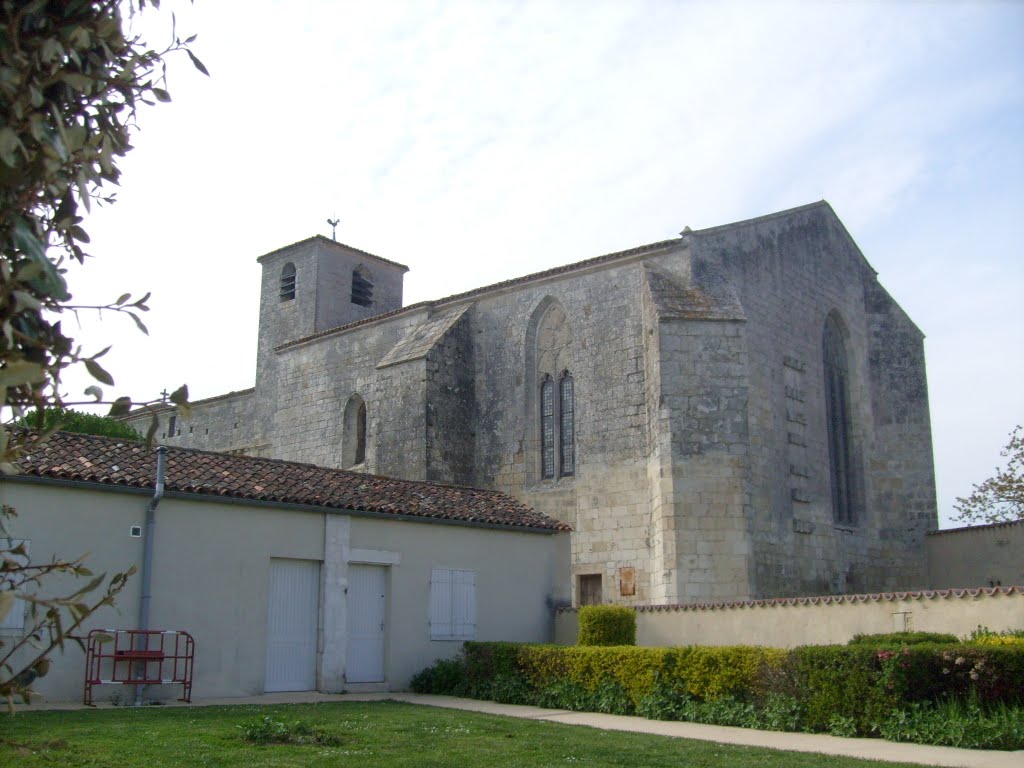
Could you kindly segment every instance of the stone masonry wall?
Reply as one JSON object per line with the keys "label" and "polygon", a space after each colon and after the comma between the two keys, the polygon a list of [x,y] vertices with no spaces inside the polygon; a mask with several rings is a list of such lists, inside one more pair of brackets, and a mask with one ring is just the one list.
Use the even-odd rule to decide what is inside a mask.
{"label": "stone masonry wall", "polygon": [[426,419],[427,463],[426,476],[428,480],[471,486],[476,478],[473,469],[477,412],[474,394],[474,368],[472,334],[469,315],[465,315],[432,347],[425,360],[426,392]]}
{"label": "stone masonry wall", "polygon": [[[474,355],[478,414],[475,483],[509,492],[543,512],[573,525],[572,570],[575,591],[580,574],[601,574],[604,600],[638,604],[652,599],[648,458],[650,447],[644,320],[640,300],[643,264],[636,263],[562,276],[479,299],[474,315]],[[538,434],[530,425],[540,417],[534,392],[540,385],[527,368],[527,329],[537,308],[554,298],[567,315],[572,337],[570,359],[576,394],[576,476],[540,480]]]}
{"label": "stone masonry wall", "polygon": [[[264,441],[253,389],[199,401],[193,404],[191,419],[184,420],[173,406],[161,406],[156,410],[160,425],[155,438],[158,443],[214,451],[230,452],[254,456],[270,456],[270,445]],[[125,421],[142,435],[146,434],[150,423],[150,414],[142,410]],[[173,433],[169,432],[171,415],[175,417]]]}
{"label": "stone masonry wall", "polygon": [[930,587],[924,560],[909,560],[905,553],[926,550],[926,535],[937,529],[935,483],[923,335],[875,279],[865,281],[865,303],[868,314],[868,361],[870,395],[873,405],[874,450],[867,459],[872,480],[869,505],[879,513],[881,543],[875,561],[883,563],[885,589]]}
{"label": "stone masonry wall", "polygon": [[[920,585],[911,575],[919,573],[925,559],[920,535],[936,523],[930,459],[921,461],[921,437],[897,430],[878,431],[874,414],[877,409],[897,406],[904,396],[873,385],[868,352],[876,323],[865,303],[865,285],[877,285],[874,274],[832,212],[824,206],[810,206],[802,211],[697,234],[695,249],[704,258],[726,271],[739,292],[748,323],[752,513],[755,571],[754,597],[838,593]],[[857,524],[844,526],[833,523],[822,354],[823,329],[827,314],[838,311],[847,333],[853,457],[861,483]],[[907,482],[919,484],[916,494],[927,500],[910,505],[898,498],[880,499],[875,490],[883,480],[878,469],[894,456],[907,456],[918,473]],[[923,359],[916,355],[905,362],[916,382],[924,380]],[[909,513],[915,520],[908,528],[904,517]],[[920,409],[909,417],[919,423]]]}
{"label": "stone masonry wall", "polygon": [[410,479],[425,479],[424,360],[416,360],[380,369],[376,366],[401,337],[426,318],[426,310],[370,326],[359,326],[275,353],[276,375],[258,391],[259,408],[273,417],[273,441],[275,457],[338,467],[342,466],[344,406],[353,393],[360,394],[367,406],[367,453],[364,471]]}
{"label": "stone masonry wall", "polygon": [[672,462],[672,517],[667,523],[674,537],[675,570],[664,573],[667,600],[686,602],[709,599],[737,599],[751,595],[751,569],[749,461],[747,352],[744,322],[707,322],[696,320],[663,320],[661,324],[661,398],[670,413]]}

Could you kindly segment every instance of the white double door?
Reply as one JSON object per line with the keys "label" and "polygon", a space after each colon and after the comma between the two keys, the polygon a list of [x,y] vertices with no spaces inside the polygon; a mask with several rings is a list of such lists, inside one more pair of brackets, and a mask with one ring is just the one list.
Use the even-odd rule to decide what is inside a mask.
{"label": "white double door", "polygon": [[[266,692],[316,690],[318,624],[320,600],[320,563],[315,561],[274,558],[270,562],[268,593],[267,644],[265,679]],[[387,566],[353,564],[348,569],[347,614],[347,639],[345,678],[349,683],[371,683],[385,681],[385,645],[387,593]]]}

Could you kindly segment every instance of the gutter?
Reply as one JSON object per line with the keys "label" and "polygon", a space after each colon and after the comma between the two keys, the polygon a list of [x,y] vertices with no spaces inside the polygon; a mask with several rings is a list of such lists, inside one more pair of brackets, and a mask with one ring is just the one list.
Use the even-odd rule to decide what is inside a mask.
{"label": "gutter", "polygon": [[[141,583],[137,630],[146,631],[149,627],[149,611],[151,596],[152,568],[156,525],[155,512],[164,494],[167,450],[163,445],[157,448],[157,474],[154,494],[146,508],[145,526],[141,575]],[[135,686],[135,707],[141,706],[143,686]]]}

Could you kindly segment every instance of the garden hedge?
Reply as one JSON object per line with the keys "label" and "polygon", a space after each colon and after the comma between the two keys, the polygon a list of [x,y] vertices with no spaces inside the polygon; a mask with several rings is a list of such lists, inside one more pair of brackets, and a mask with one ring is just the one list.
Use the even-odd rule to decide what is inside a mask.
{"label": "garden hedge", "polygon": [[439,662],[413,678],[412,689],[420,692],[451,694],[566,708],[672,717],[703,703],[721,702],[717,712],[731,712],[737,724],[746,719],[755,724],[762,713],[773,709],[805,730],[867,734],[876,733],[894,712],[958,701],[984,706],[1024,706],[1024,646],[1017,644],[940,643],[926,642],[895,648],[866,642],[843,646],[806,646],[788,650],[749,646],[718,647],[700,646],[665,648],[626,646],[564,646],[469,642],[458,659]]}
{"label": "garden hedge", "polygon": [[876,634],[857,634],[849,641],[848,645],[861,645],[884,646],[888,645],[905,646],[929,643],[957,644],[961,642],[956,635],[946,633],[926,632],[906,632],[899,632]]}

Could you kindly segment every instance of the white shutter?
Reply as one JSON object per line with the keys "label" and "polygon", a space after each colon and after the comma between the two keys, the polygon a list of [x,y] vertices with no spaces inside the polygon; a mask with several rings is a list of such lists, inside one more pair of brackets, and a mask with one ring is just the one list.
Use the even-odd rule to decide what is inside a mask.
{"label": "white shutter", "polygon": [[452,590],[452,633],[457,639],[470,640],[476,638],[476,603],[475,598],[476,592],[475,571],[453,571]]}
{"label": "white shutter", "polygon": [[[7,612],[0,620],[0,633],[7,634],[23,632],[26,607],[23,599],[14,599]],[[29,565],[29,540],[0,538],[0,548],[8,559],[24,566]],[[11,589],[17,589],[20,585],[24,578],[24,574],[17,573],[6,576],[7,582]],[[23,546],[23,554],[12,554],[12,550],[20,546]]]}
{"label": "white shutter", "polygon": [[451,618],[451,570],[443,568],[433,568],[431,575],[430,639],[450,639],[452,633]]}
{"label": "white shutter", "polygon": [[471,640],[476,638],[476,573],[472,571],[443,568],[433,568],[431,574],[430,637],[435,640]]}

